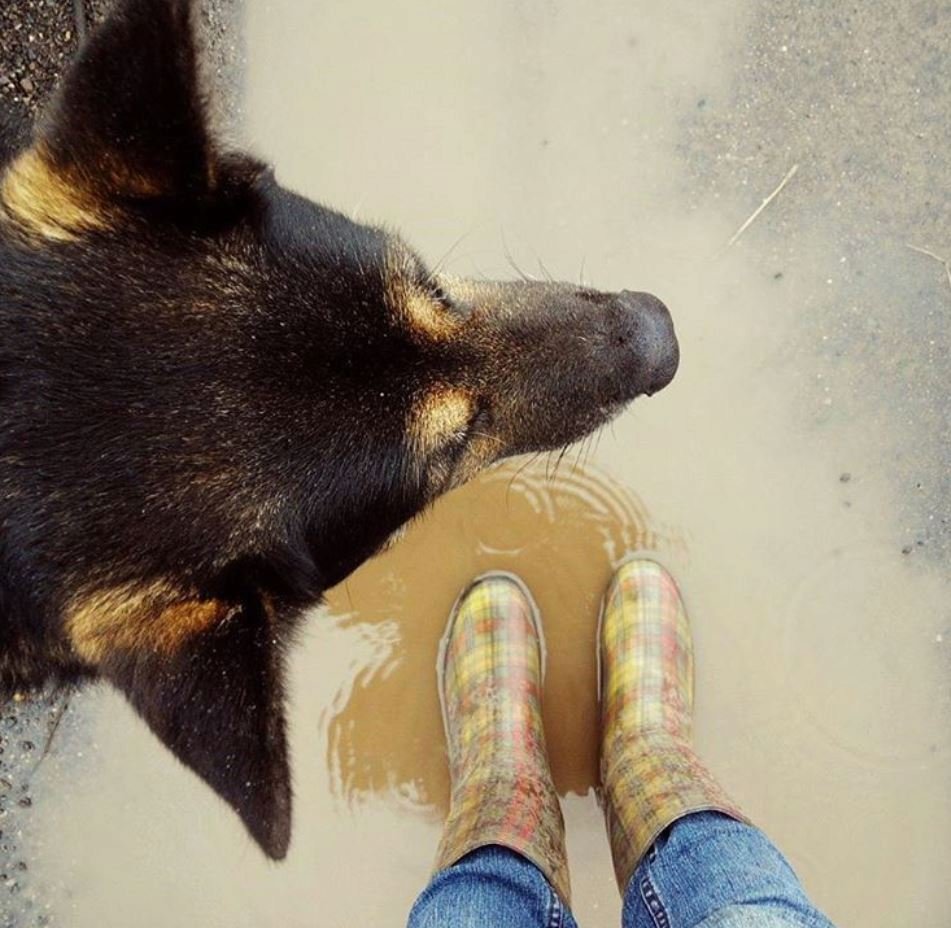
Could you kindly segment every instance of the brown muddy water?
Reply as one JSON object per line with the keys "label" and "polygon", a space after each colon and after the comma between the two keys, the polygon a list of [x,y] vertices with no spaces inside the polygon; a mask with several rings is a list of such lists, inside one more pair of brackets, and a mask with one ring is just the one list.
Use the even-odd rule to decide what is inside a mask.
{"label": "brown muddy water", "polygon": [[[460,3],[320,3],[273,0],[248,4],[247,134],[286,184],[364,218],[394,223],[435,262],[458,240],[445,264],[456,275],[513,276],[506,254],[527,271],[617,288],[651,290],[671,306],[681,340],[682,369],[670,389],[634,405],[595,441],[562,460],[514,461],[446,497],[394,547],[332,591],[326,611],[313,615],[293,660],[292,741],[297,802],[292,850],[280,866],[266,863],[226,807],[164,752],[119,698],[104,689],[83,699],[84,729],[67,737],[33,788],[43,804],[29,864],[68,926],[400,926],[427,878],[449,792],[434,673],[438,640],[457,591],[475,574],[496,566],[521,573],[540,604],[549,648],[545,717],[557,787],[563,792],[577,916],[591,928],[617,925],[619,906],[593,786],[596,757],[594,621],[611,568],[630,550],[652,550],[676,573],[687,598],[696,640],[698,748],[737,799],[784,850],[816,901],[842,926],[946,928],[951,922],[951,755],[948,578],[935,537],[945,471],[929,423],[940,393],[909,413],[906,394],[929,387],[938,352],[926,320],[948,308],[939,267],[902,250],[910,219],[899,215],[879,246],[848,231],[859,223],[829,171],[849,130],[801,133],[803,93],[826,107],[834,83],[811,71],[835,35],[820,22],[803,38],[794,21],[746,2]],[[731,249],[725,243],[795,162],[800,172]],[[764,138],[776,121],[788,121],[784,144],[761,156],[752,142],[737,155],[738,137]],[[805,65],[772,71],[762,61],[791,53],[787,32],[809,50]],[[772,93],[769,120],[727,116]],[[861,196],[896,202],[871,166]],[[920,326],[911,340],[904,323],[908,292]],[[858,61],[873,22],[855,24]],[[722,123],[699,121],[720,105]],[[878,130],[868,117],[864,149]],[[885,2],[882,22],[899,15]]]}

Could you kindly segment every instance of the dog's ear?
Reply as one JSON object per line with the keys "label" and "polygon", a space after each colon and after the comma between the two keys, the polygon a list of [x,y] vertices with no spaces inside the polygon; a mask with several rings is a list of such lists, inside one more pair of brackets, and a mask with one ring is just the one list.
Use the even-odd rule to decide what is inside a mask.
{"label": "dog's ear", "polygon": [[[155,617],[155,631],[144,635],[139,646],[103,647],[98,661],[100,673],[123,692],[161,741],[237,811],[252,836],[270,858],[283,859],[289,846],[291,823],[291,788],[285,728],[282,650],[276,639],[273,619],[262,605],[236,607],[204,602],[199,607],[186,603]],[[196,633],[190,631],[189,626],[217,614],[217,618]]]}
{"label": "dog's ear", "polygon": [[119,0],[115,9],[83,46],[35,131],[33,144],[12,166],[1,190],[9,211],[37,234],[67,239],[84,230],[108,228],[117,209],[156,208],[186,221],[200,221],[247,189],[263,167],[251,158],[223,155],[214,143],[206,114],[206,94],[199,71],[193,0]]}
{"label": "dog's ear", "polygon": [[0,105],[0,168],[28,143],[29,135],[29,123],[24,114],[4,100]]}

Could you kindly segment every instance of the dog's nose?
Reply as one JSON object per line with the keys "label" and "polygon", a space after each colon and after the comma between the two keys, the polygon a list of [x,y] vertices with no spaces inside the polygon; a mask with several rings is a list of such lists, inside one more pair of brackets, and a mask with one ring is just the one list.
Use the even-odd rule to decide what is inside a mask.
{"label": "dog's nose", "polygon": [[629,291],[620,291],[616,300],[625,311],[624,318],[630,346],[633,350],[637,362],[636,387],[638,393],[653,394],[667,386],[675,375],[679,362],[679,348],[670,313],[661,300],[649,293]]}

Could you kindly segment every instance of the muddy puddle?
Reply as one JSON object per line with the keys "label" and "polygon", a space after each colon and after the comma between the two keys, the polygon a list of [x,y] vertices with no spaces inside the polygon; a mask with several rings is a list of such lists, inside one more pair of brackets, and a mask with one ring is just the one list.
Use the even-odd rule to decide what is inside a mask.
{"label": "muddy puddle", "polygon": [[[924,265],[909,266],[899,227],[874,247],[855,243],[796,137],[763,177],[723,134],[698,132],[697,114],[730,106],[745,85],[750,47],[786,55],[774,22],[753,2],[671,3],[579,3],[321,4],[274,0],[248,4],[247,135],[288,185],[360,216],[396,224],[434,262],[443,257],[451,273],[510,277],[518,267],[603,287],[651,290],[669,303],[681,338],[682,368],[670,389],[635,405],[593,442],[562,460],[515,461],[444,498],[402,541],[331,592],[326,610],[313,616],[292,659],[291,722],[296,804],[293,849],[283,865],[266,864],[225,806],[163,751],[118,697],[103,688],[77,698],[32,788],[37,811],[26,839],[32,878],[62,926],[399,927],[427,877],[447,799],[447,776],[435,683],[435,655],[449,608],[470,577],[496,566],[520,572],[539,601],[550,649],[545,714],[555,778],[564,798],[577,916],[590,928],[616,926],[619,908],[599,812],[591,790],[596,756],[594,628],[599,600],[612,568],[629,550],[652,550],[674,571],[685,593],[697,643],[697,746],[736,798],[783,849],[820,905],[842,926],[943,928],[951,923],[951,724],[951,624],[946,567],[932,549],[945,466],[930,453],[935,430],[905,405],[934,346],[908,334],[906,308],[922,327],[944,280]],[[800,172],[732,249],[728,239],[798,159]],[[838,143],[828,131],[809,143],[824,152]],[[820,56],[827,31],[810,37]],[[790,94],[806,79],[785,76]]]}
{"label": "muddy puddle", "polygon": [[598,720],[595,646],[600,597],[614,568],[627,552],[657,549],[662,544],[639,500],[620,483],[564,459],[560,465],[505,466],[453,493],[439,505],[438,517],[420,520],[392,550],[367,565],[329,595],[328,608],[344,628],[357,625],[378,649],[378,659],[366,666],[326,712],[329,769],[334,794],[352,804],[361,804],[369,797],[394,792],[419,805],[421,811],[445,814],[449,793],[444,743],[434,673],[438,643],[454,600],[473,577],[497,569],[517,572],[535,593],[547,635],[546,730],[554,778],[560,791],[584,794],[596,785]]}

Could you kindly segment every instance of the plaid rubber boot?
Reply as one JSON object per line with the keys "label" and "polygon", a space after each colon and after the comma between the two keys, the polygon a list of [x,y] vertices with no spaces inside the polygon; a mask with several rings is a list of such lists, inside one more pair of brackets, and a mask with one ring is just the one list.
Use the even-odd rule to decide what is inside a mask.
{"label": "plaid rubber boot", "polygon": [[570,894],[562,815],[548,765],[541,712],[542,652],[536,607],[526,587],[506,574],[490,574],[475,581],[459,600],[451,616],[443,644],[441,688],[451,777],[451,805],[437,856],[436,870],[444,869],[477,848],[498,844],[516,852],[537,866],[567,904]]}
{"label": "plaid rubber boot", "polygon": [[690,631],[683,603],[674,580],[659,564],[645,559],[627,561],[618,569],[608,589],[603,606],[601,628],[601,779],[607,827],[617,881],[623,894],[639,862],[663,830],[678,819],[695,811],[716,810],[746,822],[691,747],[693,692],[693,657]]}

